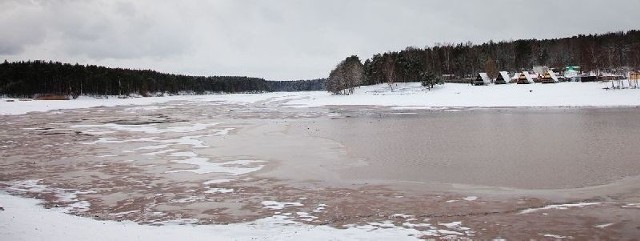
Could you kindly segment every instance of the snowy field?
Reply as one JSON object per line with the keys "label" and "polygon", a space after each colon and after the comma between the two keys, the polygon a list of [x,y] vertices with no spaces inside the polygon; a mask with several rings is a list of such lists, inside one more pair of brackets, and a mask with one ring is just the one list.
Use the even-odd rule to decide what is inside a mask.
{"label": "snowy field", "polygon": [[640,106],[640,89],[606,90],[602,88],[610,87],[610,83],[565,83],[520,85],[512,84],[506,85],[472,86],[465,84],[446,84],[429,91],[425,90],[419,83],[397,83],[394,87],[392,92],[387,84],[360,87],[356,89],[355,94],[347,96],[336,96],[323,91],[311,92],[289,92],[254,94],[202,95],[192,95],[120,99],[115,97],[111,97],[107,99],[99,99],[87,97],[66,101],[22,101],[15,99],[0,99],[0,115],[22,114],[34,111],[47,111],[51,110],[85,108],[101,106],[144,105],[160,104],[172,101],[215,101],[242,104],[268,100],[285,102],[288,106],[301,107],[313,107],[333,105],[368,105],[415,109],[470,107],[613,107]]}

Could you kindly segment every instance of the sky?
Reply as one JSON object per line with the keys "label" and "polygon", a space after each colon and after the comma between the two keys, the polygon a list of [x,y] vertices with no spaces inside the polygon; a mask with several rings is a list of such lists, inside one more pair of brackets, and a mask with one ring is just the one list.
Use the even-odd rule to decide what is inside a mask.
{"label": "sky", "polygon": [[0,60],[16,61],[25,60],[51,60],[70,63],[90,64],[137,69],[153,69],[161,72],[192,75],[230,75],[260,77],[272,80],[289,80],[323,78],[342,60],[351,55],[358,55],[363,61],[377,53],[402,50],[409,46],[422,48],[440,43],[482,42],[531,38],[543,39],[594,33],[640,29],[640,1],[634,0],[359,0],[140,0],[133,1],[115,0],[0,0]]}

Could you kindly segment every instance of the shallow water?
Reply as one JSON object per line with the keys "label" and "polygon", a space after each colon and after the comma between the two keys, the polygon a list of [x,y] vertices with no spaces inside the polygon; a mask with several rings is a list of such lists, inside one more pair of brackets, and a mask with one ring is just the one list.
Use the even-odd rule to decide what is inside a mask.
{"label": "shallow water", "polygon": [[[414,220],[442,228],[444,223],[461,222],[478,233],[474,238],[491,239],[499,236],[519,240],[551,233],[579,239],[621,239],[638,237],[639,167],[637,163],[638,123],[640,111],[633,109],[466,109],[431,111],[398,110],[372,106],[305,108],[276,108],[262,103],[243,105],[196,102],[174,102],[166,105],[133,109],[126,107],[98,108],[35,113],[18,116],[0,116],[0,145],[0,191],[43,199],[46,207],[63,207],[78,215],[110,220],[128,220],[146,224],[183,223],[235,223],[277,216],[308,223],[333,225],[382,223],[391,220],[398,225]],[[544,207],[578,204],[583,202],[600,204],[553,211]],[[271,210],[269,203],[301,203],[279,210]],[[522,214],[521,210],[542,210],[546,211]],[[610,185],[590,187],[604,182]],[[605,228],[593,227],[611,224]]]}
{"label": "shallow water", "polygon": [[341,176],[346,179],[357,180],[468,184],[473,185],[536,189],[576,188],[610,183],[625,177],[640,175],[640,111],[633,109],[563,109],[556,110],[513,109],[509,110],[469,110],[456,112],[440,111],[422,111],[410,113],[388,113],[377,115],[367,115],[315,122],[313,135],[334,140],[344,145],[351,157],[365,160],[367,165],[348,168],[341,171]]}

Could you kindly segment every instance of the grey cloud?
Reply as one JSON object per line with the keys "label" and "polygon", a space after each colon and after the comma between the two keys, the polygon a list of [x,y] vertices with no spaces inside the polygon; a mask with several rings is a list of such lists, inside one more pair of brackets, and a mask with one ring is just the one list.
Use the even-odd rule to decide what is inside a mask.
{"label": "grey cloud", "polygon": [[581,33],[598,33],[639,28],[640,16],[635,13],[640,7],[640,1],[556,0],[403,0],[399,1],[377,0],[336,0],[314,1],[284,0],[212,0],[170,1],[144,0],[133,1],[89,0],[10,1],[5,0],[0,11],[0,57],[15,59],[45,56],[49,58],[135,68],[155,68],[166,72],[205,75],[246,75],[278,79],[295,79],[324,77],[340,60],[354,53],[365,59],[378,52],[401,50],[408,46],[423,47],[445,42],[462,42],[471,41],[476,43],[523,38],[549,38],[569,36]]}
{"label": "grey cloud", "polygon": [[13,55],[22,53],[24,49],[30,45],[37,44],[43,41],[46,35],[46,30],[43,26],[38,16],[41,12],[41,9],[36,6],[16,1],[5,1],[0,3],[0,31],[1,35],[0,40],[0,55]]}
{"label": "grey cloud", "polygon": [[61,34],[64,41],[62,47],[71,55],[85,55],[91,58],[120,58],[124,59],[146,57],[165,57],[184,53],[188,49],[190,32],[184,31],[188,29],[181,25],[186,24],[175,17],[167,19],[164,15],[171,17],[171,9],[156,8],[156,12],[139,13],[150,5],[141,4],[137,5],[123,2],[100,1],[100,4],[69,2],[51,7],[51,14],[56,16],[53,27]]}

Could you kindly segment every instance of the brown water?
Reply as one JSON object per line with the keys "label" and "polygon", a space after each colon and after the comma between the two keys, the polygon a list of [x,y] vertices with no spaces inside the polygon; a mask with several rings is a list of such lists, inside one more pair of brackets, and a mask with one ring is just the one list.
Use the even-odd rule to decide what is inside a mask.
{"label": "brown water", "polygon": [[604,109],[552,110],[519,109],[515,110],[475,110],[456,112],[439,111],[417,112],[409,114],[393,113],[317,121],[305,132],[314,136],[335,140],[343,145],[352,158],[365,160],[367,165],[343,169],[340,174],[344,179],[378,181],[438,183],[448,183],[521,188],[525,189],[574,188],[605,184],[627,177],[640,175],[640,111],[633,109]]}
{"label": "brown water", "polygon": [[[481,240],[502,237],[514,240],[545,239],[544,234],[552,233],[578,240],[632,239],[639,236],[640,179],[638,118],[640,111],[636,109],[530,109],[442,111],[414,111],[407,113],[379,107],[273,108],[262,104],[238,105],[195,102],[175,102],[152,108],[104,107],[0,117],[0,178],[0,191],[42,199],[47,207],[68,207],[84,203],[91,204],[87,210],[72,208],[73,214],[100,219],[153,223],[179,219],[198,219],[200,224],[245,222],[290,212],[290,220],[341,227],[346,224],[367,224],[390,221],[399,226],[407,222],[426,222],[444,229],[441,223],[462,222],[477,233],[470,237]],[[210,165],[181,163],[190,156],[178,153],[191,154],[219,167],[252,169],[257,165],[225,164],[235,160],[259,160],[265,167],[249,174],[235,175],[227,171],[206,173],[189,172]],[[543,208],[550,204],[575,204],[582,202],[598,202],[587,207],[544,211],[521,214],[523,210]],[[278,210],[265,209],[262,201],[299,202],[304,205]],[[318,218],[307,222],[299,213],[309,213]],[[217,193],[215,189],[234,190],[229,193]],[[188,129],[198,125],[210,125],[203,129]],[[603,224],[613,224],[605,228],[593,228]],[[325,209],[316,212],[321,203]],[[396,214],[413,215],[400,218]],[[228,134],[219,134],[230,127]]]}

